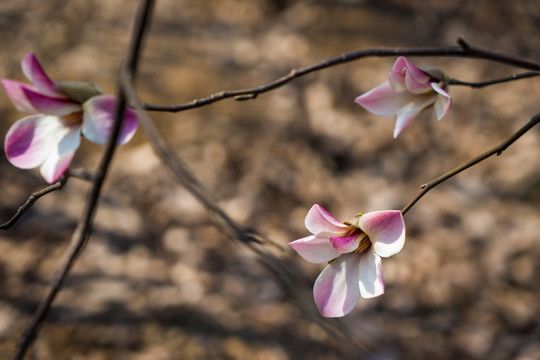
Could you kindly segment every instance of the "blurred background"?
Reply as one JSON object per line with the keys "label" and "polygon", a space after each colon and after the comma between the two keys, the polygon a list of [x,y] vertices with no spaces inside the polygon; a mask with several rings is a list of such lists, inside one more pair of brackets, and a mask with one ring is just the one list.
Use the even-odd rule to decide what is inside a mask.
{"label": "blurred background", "polygon": [[[58,297],[27,359],[123,359],[146,360],[189,359],[512,359],[540,359],[540,268],[539,228],[540,206],[539,129],[533,129],[499,157],[491,158],[430,191],[406,216],[407,243],[399,254],[382,262],[387,292],[381,297],[364,300],[338,324],[345,333],[367,345],[368,354],[353,354],[298,307],[290,294],[248,249],[230,241],[213,226],[203,207],[175,180],[154,155],[142,128],[132,142],[118,149],[102,198],[91,239]],[[273,252],[302,279],[305,302],[311,304],[311,286],[323,266],[306,263],[285,244],[308,234],[302,222],[312,204],[320,203],[341,220],[360,212],[401,208],[417,194],[420,185],[500,143],[539,112],[540,81],[536,78],[479,89],[452,86],[453,108],[439,123],[432,112],[422,114],[396,140],[391,137],[395,119],[374,116],[352,102],[356,96],[385,81],[395,58],[371,58],[311,74],[246,103],[227,100],[205,107],[175,114],[151,114],[176,151],[229,214],[240,223],[257,229],[286,250]],[[221,91],[262,85],[299,67],[347,52],[372,47],[453,46],[459,35],[476,46],[539,60],[540,56],[540,3],[534,0],[499,1],[481,0],[362,0],[158,0],[142,58],[137,90],[144,101],[160,105],[180,104]],[[89,80],[113,94],[117,70],[126,50],[137,2],[114,0],[2,0],[0,7],[0,76],[26,82],[19,61],[33,51],[53,80]],[[66,187],[39,200],[10,230],[0,233],[0,358],[8,358],[39,300],[44,296],[81,212],[90,184],[73,178]],[[47,185],[36,170],[16,169],[1,156],[0,221],[7,221],[29,195]],[[451,77],[466,81],[481,81],[509,75],[522,70],[485,61],[450,58],[411,58],[419,67],[438,67]],[[93,172],[104,148],[85,141],[72,165]],[[4,135],[11,124],[22,117],[2,91],[0,98],[0,131]]]}

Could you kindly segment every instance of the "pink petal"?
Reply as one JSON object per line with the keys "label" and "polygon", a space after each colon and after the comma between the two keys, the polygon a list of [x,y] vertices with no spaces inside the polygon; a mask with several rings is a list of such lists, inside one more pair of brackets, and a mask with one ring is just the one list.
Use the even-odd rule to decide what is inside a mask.
{"label": "pink petal", "polygon": [[311,233],[316,235],[321,234],[344,235],[349,232],[351,228],[334,218],[331,214],[318,204],[314,204],[309,211],[305,219],[305,226]]}
{"label": "pink petal", "polygon": [[314,297],[316,305],[323,316],[328,317],[338,317],[343,316],[350,312],[358,302],[360,296],[359,279],[359,263],[361,257],[354,253],[352,254],[346,254],[339,257],[333,261],[321,272],[314,285]]}
{"label": "pink petal", "polygon": [[32,89],[32,87],[28,85],[12,80],[6,79],[2,79],[2,85],[8,96],[18,110],[24,112],[34,114],[39,113],[31,104],[28,100],[23,90],[23,86],[24,87]]}
{"label": "pink petal", "polygon": [[48,183],[53,183],[65,172],[71,162],[76,150],[80,144],[80,127],[64,127],[62,133],[56,133],[56,140],[60,140],[52,148],[40,169],[43,177]]}
{"label": "pink petal", "polygon": [[22,70],[25,75],[41,93],[54,97],[64,97],[56,88],[53,81],[50,79],[44,71],[39,62],[33,53],[30,53],[24,57],[21,63]]}
{"label": "pink petal", "polygon": [[[100,144],[105,144],[107,143],[114,120],[114,113],[117,100],[115,96],[111,95],[99,95],[91,98],[83,104],[84,116],[82,131],[84,136],[91,141]],[[138,125],[138,115],[131,109],[126,107],[122,126],[118,140],[118,144],[123,144],[127,142],[133,137]]]}
{"label": "pink petal", "polygon": [[405,240],[405,225],[401,211],[389,210],[387,211],[378,211],[367,213],[360,217],[359,222],[359,226],[369,237],[372,243],[373,252],[382,257],[389,257],[399,252],[403,247]]}
{"label": "pink petal", "polygon": [[303,258],[308,261],[312,263],[324,263],[336,258],[340,255],[337,251],[335,251],[327,237],[307,236],[309,237],[302,238],[289,243],[290,246]]}
{"label": "pink petal", "polygon": [[360,258],[358,267],[359,267],[358,283],[360,294],[363,298],[371,298],[384,294],[384,283],[381,268],[381,259],[378,255],[371,251],[367,251],[357,256]]}
{"label": "pink petal", "polygon": [[397,114],[400,109],[412,101],[413,101],[416,96],[406,91],[400,91],[396,92],[392,87],[388,81],[378,86],[359,96],[355,100],[355,102],[369,111],[380,116],[393,116]]}
{"label": "pink petal", "polygon": [[60,118],[55,116],[33,115],[24,118],[13,124],[6,135],[4,146],[7,158],[14,166],[25,169],[33,168],[41,164],[45,159],[52,148],[58,143],[57,134],[61,134],[65,133],[65,124]]}
{"label": "pink petal", "polygon": [[435,102],[434,106],[436,113],[437,119],[440,120],[449,110],[451,106],[452,102],[451,96],[441,87],[435,83],[431,83],[432,88],[438,93],[440,94]]}
{"label": "pink petal", "polygon": [[402,107],[398,112],[395,126],[394,131],[394,138],[396,138],[412,121],[418,114],[426,108],[431,105],[436,101],[437,96],[434,92],[434,94],[416,95],[412,95],[414,97],[411,102]]}
{"label": "pink petal", "polygon": [[418,68],[411,62],[404,57],[399,57],[394,64],[389,76],[389,83],[397,90],[403,90],[403,86],[408,91],[414,94],[420,94],[431,90],[429,82],[431,77]]}
{"label": "pink petal", "polygon": [[364,235],[359,231],[355,231],[354,233],[349,235],[340,237],[338,236],[332,236],[328,238],[332,246],[337,252],[342,253],[349,253],[357,249],[360,243],[360,239],[361,239],[360,235]]}
{"label": "pink petal", "polygon": [[82,110],[80,104],[64,98],[51,97],[43,94],[28,86],[22,85],[21,88],[24,95],[29,103],[37,112],[49,115],[56,115],[61,116],[80,111]]}

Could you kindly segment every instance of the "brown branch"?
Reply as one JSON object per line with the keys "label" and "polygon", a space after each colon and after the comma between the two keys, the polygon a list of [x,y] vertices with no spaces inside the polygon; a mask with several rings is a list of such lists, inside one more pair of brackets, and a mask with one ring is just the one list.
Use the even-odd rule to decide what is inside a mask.
{"label": "brown branch", "polygon": [[322,70],[330,67],[368,57],[410,56],[451,57],[461,57],[482,59],[501,63],[535,71],[540,71],[540,62],[535,61],[497,52],[487,50],[472,46],[465,42],[463,39],[459,38],[458,41],[459,46],[441,47],[397,48],[375,48],[362,50],[348,53],[335,57],[304,67],[291,70],[288,74],[282,77],[264,85],[252,88],[237,90],[223,91],[204,98],[194,100],[185,104],[169,106],[162,106],[145,103],[142,108],[149,111],[154,111],[177,112],[204,106],[222,100],[229,98],[234,98],[237,100],[247,100],[256,98],[258,95],[275,89],[281,87],[298,78],[316,71]]}
{"label": "brown branch", "polygon": [[39,191],[32,193],[24,204],[19,207],[13,217],[3,224],[0,225],[0,230],[6,230],[10,228],[16,223],[19,219],[37,200],[46,195],[52,192],[63,189],[64,186],[66,185],[69,178],[77,178],[82,179],[88,181],[93,181],[94,177],[92,174],[80,169],[68,169],[60,178],[58,181]]}
{"label": "brown branch", "polygon": [[507,77],[485,81],[479,82],[468,82],[462,81],[455,79],[449,79],[447,84],[454,85],[467,86],[473,88],[480,88],[492,85],[513,81],[535,77],[540,76],[540,71],[532,71],[519,74],[514,74]]}
{"label": "brown branch", "polygon": [[422,185],[420,193],[416,196],[401,210],[403,214],[407,213],[422,197],[432,189],[445,181],[471,167],[496,154],[498,156],[511,145],[527,132],[540,122],[540,114],[537,114],[530,119],[528,123],[521,128],[507,139],[498,145],[482,154],[450,171]]}
{"label": "brown branch", "polygon": [[[126,102],[122,87],[118,84],[118,99],[115,110],[114,123],[102,158],[86,203],[83,215],[72,235],[69,247],[63,257],[60,265],[56,272],[52,281],[51,288],[45,298],[41,300],[29,324],[18,341],[16,350],[11,359],[16,360],[23,359],[30,345],[35,338],[39,329],[66,277],[86,243],[92,227],[93,220],[102,187],[116,148],[117,141],[120,131]],[[144,33],[151,15],[154,0],[142,0],[139,6],[135,20],[134,29],[127,54],[125,66],[132,78],[136,72],[138,58]]]}
{"label": "brown branch", "polygon": [[51,185],[39,191],[32,193],[24,204],[20,206],[14,216],[5,223],[0,225],[0,230],[6,230],[13,226],[18,219],[41,197],[54,191],[61,190],[66,184],[68,180],[69,176],[67,175],[62,175],[58,181]]}

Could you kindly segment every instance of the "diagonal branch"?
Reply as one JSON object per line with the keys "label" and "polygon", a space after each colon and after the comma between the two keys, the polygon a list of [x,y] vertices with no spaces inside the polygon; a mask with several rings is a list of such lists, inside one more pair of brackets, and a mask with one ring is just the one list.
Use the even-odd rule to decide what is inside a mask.
{"label": "diagonal branch", "polygon": [[229,98],[234,98],[241,101],[255,98],[260,94],[279,88],[298,78],[314,72],[338,65],[368,57],[391,57],[400,56],[461,57],[483,59],[510,65],[529,70],[540,71],[540,62],[479,48],[468,44],[462,39],[458,37],[458,42],[459,46],[439,47],[399,48],[377,48],[365,49],[340,55],[308,66],[291,70],[288,74],[282,77],[264,85],[252,88],[219,92],[204,98],[194,100],[185,104],[169,106],[161,106],[150,104],[144,104],[143,109],[151,111],[177,112],[204,106],[219,101]]}
{"label": "diagonal branch", "polygon": [[61,190],[66,184],[68,180],[69,176],[67,175],[63,175],[58,181],[51,185],[39,191],[32,193],[24,204],[20,206],[14,216],[6,222],[0,226],[0,230],[6,230],[10,228],[37,200],[43,196],[48,194],[54,191]]}
{"label": "diagonal branch", "polygon": [[35,192],[31,194],[25,203],[18,208],[15,214],[5,223],[0,225],[0,230],[6,230],[10,228],[17,222],[20,218],[37,200],[46,195],[52,192],[63,189],[67,183],[69,178],[77,178],[82,179],[88,181],[93,181],[93,175],[83,170],[77,169],[68,169],[64,175],[56,182],[41,190]]}
{"label": "diagonal branch", "polygon": [[[88,240],[102,187],[114,154],[123,118],[126,101],[122,88],[118,85],[118,99],[115,111],[114,122],[108,142],[91,189],[82,215],[72,235],[69,247],[64,255],[52,281],[51,288],[45,298],[41,300],[29,324],[18,341],[16,350],[11,359],[16,360],[23,359],[29,347],[35,338],[42,323],[48,313],[52,303],[63,284],[65,279]],[[153,0],[142,0],[138,9],[131,41],[129,46],[125,65],[131,76],[135,74],[143,36],[149,20],[153,6]]]}
{"label": "diagonal branch", "polygon": [[530,119],[528,123],[521,128],[507,139],[498,145],[482,154],[454,169],[422,185],[420,193],[408,203],[401,211],[404,214],[410,210],[426,193],[443,182],[471,167],[496,154],[498,156],[522,136],[540,122],[540,114],[537,114]]}

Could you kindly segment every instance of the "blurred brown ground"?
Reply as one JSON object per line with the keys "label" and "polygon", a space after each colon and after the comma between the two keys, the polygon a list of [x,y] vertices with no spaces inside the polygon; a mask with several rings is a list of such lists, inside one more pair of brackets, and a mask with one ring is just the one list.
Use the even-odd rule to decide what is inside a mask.
{"label": "blurred brown ground", "polygon": [[[141,128],[133,142],[119,149],[101,202],[93,235],[52,309],[27,359],[123,359],[146,360],[187,359],[341,359],[340,339],[332,339],[300,311],[268,270],[261,266],[254,255],[218,232],[194,198],[176,183],[153,154]],[[394,58],[364,60],[317,72],[248,102],[225,101],[179,114],[151,114],[176,150],[235,220],[257,229],[281,245],[307,234],[302,221],[312,203],[320,203],[343,220],[358,212],[402,207],[418,192],[418,186],[501,142],[539,111],[540,80],[533,79],[477,90],[461,87],[450,89],[455,105],[442,122],[426,111],[396,141],[391,137],[394,119],[375,117],[352,103],[357,95],[384,81]],[[362,301],[343,321],[349,333],[374,348],[368,359],[540,359],[540,226],[539,130],[534,128],[501,156],[486,161],[431,191],[406,215],[407,244],[401,253],[382,262],[387,288],[383,297]],[[447,46],[462,36],[474,45],[536,59],[540,58],[540,5],[536,0],[500,1],[422,1],[160,0],[144,51],[137,89],[145,101],[157,104],[179,104],[220,91],[261,85],[297,68],[349,51],[378,46]],[[125,50],[137,2],[113,0],[56,1],[2,0],[0,7],[0,76],[24,81],[18,62],[33,50],[53,79],[87,80],[98,84],[109,93],[114,92],[115,74]],[[0,239],[0,358],[7,358],[48,286],[83,206],[88,184],[73,178],[64,190],[42,198],[11,230],[2,232]],[[38,172],[15,169],[1,157],[1,216],[6,221],[31,193],[45,186]],[[440,58],[415,58],[418,66],[436,66],[460,80],[479,81],[512,74],[516,69],[483,61]],[[308,292],[322,266],[309,264],[289,250],[277,255],[292,268],[301,269]],[[73,165],[94,170],[103,148],[85,141]],[[2,134],[21,116],[3,93],[0,97],[0,125]]]}

